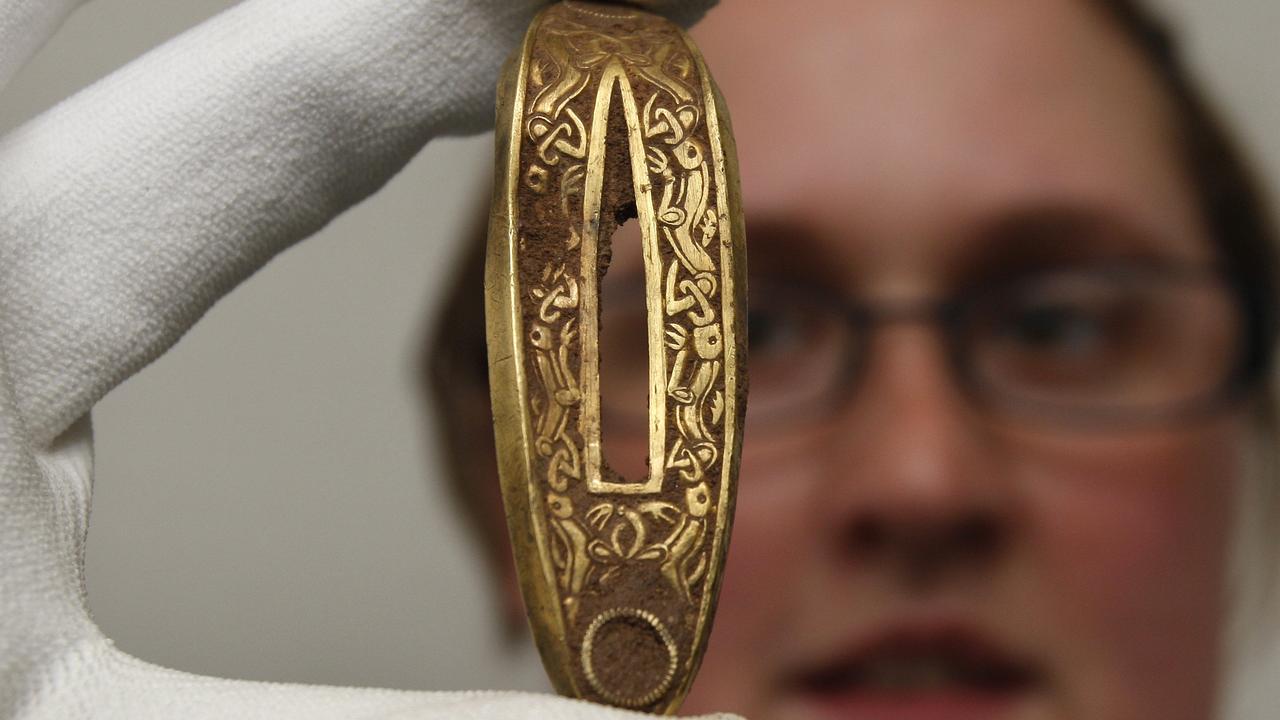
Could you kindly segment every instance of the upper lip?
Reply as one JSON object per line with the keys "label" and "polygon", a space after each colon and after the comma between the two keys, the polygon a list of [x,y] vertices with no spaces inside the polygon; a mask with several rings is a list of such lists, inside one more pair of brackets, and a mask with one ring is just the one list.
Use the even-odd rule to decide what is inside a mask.
{"label": "upper lip", "polygon": [[806,694],[824,695],[833,693],[878,692],[920,693],[958,690],[1005,694],[1025,691],[1043,679],[1042,669],[1025,653],[1016,652],[973,623],[960,619],[934,619],[930,620],[907,620],[878,625],[875,630],[862,633],[816,662],[802,666],[794,676],[795,684]]}

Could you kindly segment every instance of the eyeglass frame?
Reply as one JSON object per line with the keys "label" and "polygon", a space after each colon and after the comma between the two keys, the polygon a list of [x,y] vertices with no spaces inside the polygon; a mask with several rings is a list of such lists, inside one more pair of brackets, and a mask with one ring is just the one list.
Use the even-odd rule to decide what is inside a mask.
{"label": "eyeglass frame", "polygon": [[[1161,261],[1097,263],[1075,267],[1053,267],[989,277],[984,283],[968,285],[941,298],[888,302],[873,302],[835,295],[818,286],[780,282],[784,292],[802,295],[815,304],[830,309],[832,317],[841,320],[855,342],[843,351],[842,369],[832,385],[831,401],[799,414],[826,417],[849,403],[867,366],[868,353],[858,351],[867,347],[878,326],[900,323],[926,323],[940,331],[952,380],[975,407],[991,410],[997,405],[1019,417],[1048,418],[1045,404],[1011,398],[995,403],[990,398],[1002,394],[981,381],[981,374],[973,370],[973,353],[966,350],[965,332],[974,308],[981,307],[980,300],[1024,278],[1072,269],[1097,275],[1137,271],[1169,277],[1217,283],[1238,315],[1241,332],[1235,358],[1230,360],[1222,381],[1201,396],[1173,405],[1151,409],[1098,408],[1060,413],[1049,422],[1060,428],[1105,430],[1125,428],[1164,426],[1194,421],[1236,405],[1256,387],[1272,361],[1275,328],[1264,300],[1249,293],[1227,268],[1215,263],[1196,265]],[[765,424],[782,424],[793,418],[785,415]]]}

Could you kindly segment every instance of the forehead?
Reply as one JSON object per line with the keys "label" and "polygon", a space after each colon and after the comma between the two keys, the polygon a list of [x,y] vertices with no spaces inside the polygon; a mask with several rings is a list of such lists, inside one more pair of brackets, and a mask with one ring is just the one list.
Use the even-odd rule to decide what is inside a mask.
{"label": "forehead", "polygon": [[1167,104],[1147,66],[1103,14],[1087,0],[812,0],[800,3],[763,0],[727,0],[694,32],[731,107],[749,217],[768,217],[770,224],[801,224],[852,272],[862,268],[914,270],[952,262],[976,227],[1000,223],[1000,217],[1040,206],[1082,208],[1112,215],[1178,253],[1205,254],[1186,178],[1177,162]]}

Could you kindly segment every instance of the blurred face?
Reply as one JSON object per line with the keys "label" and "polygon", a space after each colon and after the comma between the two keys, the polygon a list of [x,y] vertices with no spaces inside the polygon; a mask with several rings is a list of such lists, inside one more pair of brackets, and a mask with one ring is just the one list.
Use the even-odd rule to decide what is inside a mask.
{"label": "blurred face", "polygon": [[[1105,306],[1114,288],[1089,286],[1097,266],[1206,266],[1212,256],[1189,185],[1176,159],[1168,110],[1153,77],[1107,19],[1081,0],[921,0],[776,2],[728,0],[694,32],[732,109],[741,162],[752,279],[752,385],[735,528],[710,651],[683,712],[734,711],[753,718],[1200,720],[1213,714],[1219,657],[1224,555],[1243,424],[1232,414],[1166,424],[1063,425],[1047,411],[1019,413],[989,406],[959,380],[952,347],[927,312],[900,309],[1048,276],[1031,301],[1015,289],[987,300],[967,331],[970,370],[1036,406],[1089,404],[1097,393],[1161,394],[1135,378],[1086,383],[1099,329],[1051,314],[1058,296]],[[893,308],[863,330],[856,348],[817,317],[833,300],[851,305]],[[1207,308],[1189,301],[1183,325],[1141,333],[1102,329],[1150,344],[1124,352],[1161,353],[1160,333],[1199,332],[1213,344],[1213,328],[1194,324]],[[607,451],[625,473],[644,442],[606,428]],[[1063,369],[1023,350],[1060,345],[1084,358]],[[621,248],[603,291],[639,269]],[[836,394],[827,382],[837,361],[857,369]],[[1170,375],[1173,384],[1215,362],[1198,356]],[[605,344],[603,373],[626,362]],[[805,297],[776,312],[787,293]]]}
{"label": "blurred face", "polygon": [[[755,720],[847,718],[854,720],[1207,720],[1216,702],[1226,547],[1247,422],[1238,409],[1152,423],[1152,411],[1209,393],[1228,365],[1237,330],[1228,292],[1204,278],[1213,253],[1184,170],[1177,161],[1169,109],[1155,79],[1116,28],[1086,0],[808,0],[803,3],[727,0],[694,32],[732,109],[748,218],[751,389],[733,539],[710,647],[683,712],[733,711]],[[614,236],[614,259],[602,289],[602,375],[605,452],[612,467],[631,477],[643,470],[644,332],[609,309],[642,275],[634,223]],[[491,446],[463,464],[464,482],[483,489],[484,523],[506,548]],[[478,437],[488,433],[480,390],[450,411]],[[519,613],[515,581],[508,566],[507,609]],[[640,412],[641,422],[609,417],[608,406]]]}

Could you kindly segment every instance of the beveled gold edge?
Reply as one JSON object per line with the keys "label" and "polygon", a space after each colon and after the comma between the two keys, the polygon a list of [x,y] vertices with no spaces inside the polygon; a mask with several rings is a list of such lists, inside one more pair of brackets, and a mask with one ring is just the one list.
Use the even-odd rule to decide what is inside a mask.
{"label": "beveled gold edge", "polygon": [[[545,9],[534,18],[519,49],[509,58],[500,75],[495,127],[497,177],[503,182],[494,186],[486,253],[485,284],[486,325],[498,466],[509,533],[515,553],[516,567],[535,642],[554,687],[562,694],[583,696],[568,669],[573,665],[567,647],[557,639],[567,637],[546,540],[545,518],[537,509],[539,484],[532,481],[531,434],[526,411],[528,392],[525,378],[519,277],[515,265],[518,254],[518,215],[516,186],[519,173],[527,72],[533,40],[543,20]],[[531,542],[536,543],[537,555],[521,551]]]}
{"label": "beveled gold edge", "polygon": [[713,534],[709,565],[714,571],[708,573],[693,637],[698,646],[690,649],[687,668],[682,683],[672,691],[668,703],[654,711],[663,714],[672,714],[677,710],[690,689],[705,654],[724,573],[724,561],[731,534],[742,443],[737,391],[745,366],[739,364],[737,340],[745,337],[746,274],[745,225],[743,217],[736,148],[727,108],[699,50],[687,33],[680,31],[680,35],[695,61],[702,86],[711,150],[714,160],[717,189],[717,207],[722,233],[719,239],[722,276],[725,280],[722,307],[727,338],[724,344],[726,356],[726,402],[724,447],[727,451],[723,459],[716,527]]}

